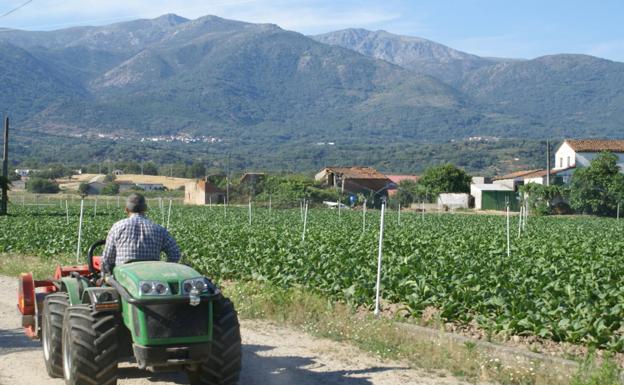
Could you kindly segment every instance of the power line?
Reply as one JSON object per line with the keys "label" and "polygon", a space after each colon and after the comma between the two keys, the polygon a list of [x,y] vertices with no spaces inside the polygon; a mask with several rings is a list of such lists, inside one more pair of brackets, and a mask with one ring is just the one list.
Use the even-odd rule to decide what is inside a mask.
{"label": "power line", "polygon": [[24,7],[33,1],[35,0],[27,0],[26,2],[13,9],[12,9],[5,13],[1,15],[0,14],[0,18],[5,17],[15,12]]}

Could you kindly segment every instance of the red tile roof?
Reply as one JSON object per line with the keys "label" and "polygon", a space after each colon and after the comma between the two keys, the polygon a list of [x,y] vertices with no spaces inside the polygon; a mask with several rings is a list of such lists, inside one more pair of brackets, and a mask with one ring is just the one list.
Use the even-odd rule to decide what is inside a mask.
{"label": "red tile roof", "polygon": [[607,151],[620,153],[624,152],[624,140],[598,140],[590,139],[588,140],[566,140],[565,142],[573,149],[577,152],[596,152]]}
{"label": "red tile roof", "polygon": [[[527,174],[522,177],[523,179],[530,178],[534,178],[545,177],[547,174],[547,170],[543,169],[545,170],[540,170],[533,173]],[[570,170],[570,169],[574,169],[576,167],[567,167],[569,168],[559,169],[554,170],[556,169],[551,170],[551,175],[556,175],[559,173]]]}
{"label": "red tile roof", "polygon": [[521,178],[527,175],[540,171],[540,169],[534,169],[532,170],[528,170],[518,171],[505,175],[498,177],[493,178],[493,180],[499,180],[512,179]]}

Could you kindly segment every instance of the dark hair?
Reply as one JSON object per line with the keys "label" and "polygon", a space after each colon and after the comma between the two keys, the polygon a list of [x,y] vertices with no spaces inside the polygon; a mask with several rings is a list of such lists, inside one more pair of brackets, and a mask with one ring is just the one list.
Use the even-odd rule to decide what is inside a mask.
{"label": "dark hair", "polygon": [[135,213],[144,213],[147,209],[147,204],[144,196],[140,194],[136,193],[131,193],[128,197],[126,201],[126,207],[130,212]]}

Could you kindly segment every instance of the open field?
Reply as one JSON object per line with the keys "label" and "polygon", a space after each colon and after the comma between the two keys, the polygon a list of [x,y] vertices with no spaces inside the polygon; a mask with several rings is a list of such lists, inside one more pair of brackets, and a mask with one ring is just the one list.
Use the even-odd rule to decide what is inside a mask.
{"label": "open field", "polygon": [[[483,338],[515,335],[603,348],[619,352],[624,351],[624,287],[620,284],[624,271],[624,240],[620,237],[624,224],[612,219],[580,218],[530,218],[526,231],[518,238],[516,217],[512,219],[512,240],[511,257],[506,254],[505,217],[403,213],[400,218],[393,212],[386,215],[382,295],[386,303],[402,304],[405,311],[417,317],[423,316],[465,327],[477,327]],[[300,210],[281,210],[253,209],[251,226],[246,208],[188,207],[173,205],[170,230],[178,240],[188,262],[212,276],[223,279],[269,281],[281,287],[303,287],[333,299],[371,308],[374,296],[379,219],[379,212],[369,211],[364,226],[361,211],[310,210],[305,241],[301,239],[303,227]],[[0,252],[26,253],[47,258],[75,254],[79,209],[74,205],[69,207],[70,217],[66,219],[66,210],[59,207],[12,207],[14,215],[0,220]],[[82,253],[92,241],[105,237],[109,227],[122,217],[121,209],[100,207],[95,217],[92,206],[87,208],[83,232]],[[156,208],[150,214],[157,222],[166,223],[166,209],[162,212]]]}
{"label": "open field", "polygon": [[[116,181],[128,181],[134,183],[144,183],[163,184],[167,189],[172,190],[178,189],[193,179],[152,175],[129,174],[117,176]],[[101,174],[81,174],[79,175],[73,175],[71,178],[67,179],[58,180],[60,187],[65,190],[77,190],[79,185],[84,182],[87,183],[94,180],[103,179],[105,175]]]}

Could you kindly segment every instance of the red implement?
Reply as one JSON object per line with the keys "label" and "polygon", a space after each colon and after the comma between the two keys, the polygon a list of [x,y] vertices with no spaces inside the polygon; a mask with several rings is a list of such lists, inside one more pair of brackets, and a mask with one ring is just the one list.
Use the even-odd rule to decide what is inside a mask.
{"label": "red implement", "polygon": [[[18,285],[18,309],[22,316],[22,324],[25,334],[30,338],[35,339],[39,337],[39,312],[42,306],[43,300],[48,293],[56,292],[57,288],[52,280],[34,280],[32,273],[22,273],[19,278]],[[78,265],[74,266],[57,266],[54,275],[54,280],[58,280],[75,272],[82,276],[90,275],[90,273],[87,265]],[[101,270],[101,257],[95,256],[93,259],[93,263],[96,270]]]}

